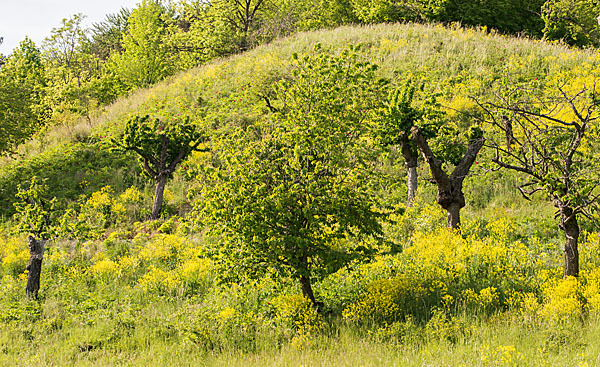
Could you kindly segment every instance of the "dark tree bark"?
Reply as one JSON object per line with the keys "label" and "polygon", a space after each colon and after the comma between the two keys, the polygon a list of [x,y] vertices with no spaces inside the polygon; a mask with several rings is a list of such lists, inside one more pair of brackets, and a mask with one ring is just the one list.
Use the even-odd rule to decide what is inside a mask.
{"label": "dark tree bark", "polygon": [[164,190],[166,183],[167,178],[169,177],[170,173],[169,169],[166,167],[167,163],[168,153],[168,140],[165,134],[161,134],[161,151],[158,160],[157,170],[153,173],[154,178],[156,185],[155,189],[155,193],[151,215],[151,219],[155,220],[159,218],[161,213],[163,201],[164,194]]}
{"label": "dark tree bark", "polygon": [[310,300],[315,305],[317,304],[314,295],[311,284],[310,278],[307,276],[302,275],[301,277],[300,275],[300,280],[302,291],[304,296]]}
{"label": "dark tree bark", "polygon": [[26,292],[27,296],[34,298],[38,298],[38,293],[40,286],[40,280],[45,241],[43,240],[36,240],[34,237],[30,236],[28,238],[28,243],[30,251],[30,259],[26,269],[28,270],[28,279],[26,288]]}
{"label": "dark tree bark", "polygon": [[167,179],[167,175],[161,173],[156,179],[156,184],[155,193],[151,215],[151,219],[155,220],[159,218],[162,210],[163,199],[164,195],[164,191]]}
{"label": "dark tree bark", "polygon": [[579,273],[579,264],[578,241],[580,233],[580,229],[578,223],[577,216],[574,211],[570,206],[564,205],[559,201],[555,199],[555,205],[559,211],[560,215],[560,228],[564,231],[566,239],[563,251],[564,251],[564,277],[571,276],[578,277]]}
{"label": "dark tree bark", "polygon": [[443,169],[442,163],[432,152],[425,137],[421,133],[417,127],[412,127],[412,133],[413,139],[430,168],[433,179],[438,189],[437,202],[448,212],[448,227],[455,229],[460,229],[460,209],[465,206],[465,198],[462,190],[463,186],[463,182],[467,175],[485,141],[483,137],[472,140],[468,145],[466,153],[450,175],[449,177]]}

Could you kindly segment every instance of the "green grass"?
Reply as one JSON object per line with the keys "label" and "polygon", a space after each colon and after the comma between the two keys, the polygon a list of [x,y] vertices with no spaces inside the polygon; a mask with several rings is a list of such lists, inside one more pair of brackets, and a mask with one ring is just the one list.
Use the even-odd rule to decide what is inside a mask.
{"label": "green grass", "polygon": [[[469,112],[468,97],[489,98],[492,83],[508,70],[523,80],[547,81],[586,62],[596,65],[595,53],[522,38],[511,38],[478,30],[414,24],[385,24],[373,26],[352,26],[300,34],[178,74],[152,87],[138,91],[93,114],[91,122],[74,118],[45,132],[20,147],[18,155],[0,159],[0,212],[3,216],[0,255],[0,364],[161,366],[165,365],[282,366],[293,365],[326,366],[394,365],[403,366],[600,366],[600,325],[594,297],[595,272],[600,264],[597,234],[589,233],[582,246],[583,278],[576,293],[560,293],[561,243],[551,205],[541,197],[527,203],[515,188],[518,176],[485,170],[492,152],[485,151],[465,186],[464,237],[440,231],[446,214],[433,203],[436,193],[425,166],[420,166],[419,204],[386,224],[386,239],[399,242],[396,250],[382,244],[381,254],[370,262],[355,263],[315,284],[315,290],[327,306],[323,319],[292,304],[299,290],[292,278],[269,276],[257,281],[246,278],[239,264],[221,257],[219,237],[208,237],[201,231],[184,223],[169,230],[175,237],[156,233],[164,221],[140,223],[127,219],[100,230],[99,240],[72,239],[53,242],[44,262],[41,299],[33,302],[24,298],[24,271],[28,256],[24,238],[11,235],[9,218],[17,184],[35,176],[43,177],[64,207],[108,185],[115,189],[110,199],[118,203],[120,193],[133,185],[144,193],[133,212],[142,214],[152,195],[152,187],[142,178],[135,156],[122,156],[108,149],[108,142],[131,116],[150,114],[173,123],[187,115],[216,132],[243,127],[268,113],[260,96],[287,74],[292,54],[309,52],[318,41],[326,51],[338,52],[349,44],[363,44],[360,56],[380,65],[380,74],[398,82],[408,77],[428,80],[427,88],[440,91],[444,105]],[[198,184],[193,172],[208,156],[196,153],[166,186],[171,192],[168,213],[183,215],[190,210],[186,192]],[[396,180],[385,194],[391,204],[405,202],[404,166],[397,152],[391,152],[387,169]],[[532,294],[540,309],[532,310],[509,302],[512,293]],[[577,303],[568,318],[558,322],[549,315],[565,301]],[[346,309],[361,302],[382,308],[369,313],[364,307],[355,320],[343,316]],[[486,302],[482,294],[495,288],[499,299]],[[431,320],[442,307],[448,319]],[[442,295],[453,296],[452,306],[442,304]],[[373,289],[386,289],[378,299]]]}

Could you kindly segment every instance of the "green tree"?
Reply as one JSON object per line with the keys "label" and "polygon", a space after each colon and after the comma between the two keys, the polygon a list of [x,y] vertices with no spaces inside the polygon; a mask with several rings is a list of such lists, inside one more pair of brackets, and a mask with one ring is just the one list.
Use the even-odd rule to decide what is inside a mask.
{"label": "green tree", "polygon": [[11,151],[14,147],[27,139],[40,129],[47,121],[50,111],[45,101],[47,81],[45,70],[40,52],[32,41],[27,38],[14,51],[0,70],[0,152]]}
{"label": "green tree", "polygon": [[13,217],[14,224],[13,230],[18,233],[26,233],[33,236],[38,239],[46,240],[55,235],[57,230],[56,225],[57,221],[56,198],[48,199],[49,193],[49,189],[44,180],[34,176],[27,185],[20,185],[16,197],[14,205],[16,212]]}
{"label": "green tree", "polygon": [[409,79],[403,86],[392,89],[383,109],[377,125],[375,131],[381,142],[384,146],[400,146],[401,153],[405,161],[405,165],[407,172],[408,206],[411,207],[417,188],[417,179],[418,151],[416,146],[412,141],[410,137],[412,127],[417,125],[423,118],[432,118],[432,116],[428,116],[431,112],[435,113],[435,109],[428,109],[427,106],[431,104],[431,101],[427,101],[421,106],[417,106],[414,101],[415,92],[417,92],[417,85]]}
{"label": "green tree", "polygon": [[554,40],[563,40],[568,44],[581,47],[590,45],[595,46],[600,45],[600,28],[597,18],[600,14],[600,5],[597,1],[587,0],[547,0],[541,10],[541,15],[545,25],[543,32],[546,38]]}
{"label": "green tree", "polygon": [[431,20],[435,11],[440,9],[438,4],[442,1],[412,0],[351,0],[352,7],[359,20],[366,23],[375,23],[400,21]]}
{"label": "green tree", "polygon": [[299,281],[303,294],[316,304],[311,280],[316,276],[335,271],[352,259],[368,254],[368,245],[350,238],[381,234],[378,214],[374,211],[370,187],[378,148],[368,136],[371,121],[380,105],[380,92],[386,82],[375,77],[376,66],[359,60],[357,55],[351,48],[335,57],[322,52],[296,58],[291,78],[275,84],[276,101],[268,104],[274,112],[264,124],[237,131],[224,137],[214,144],[214,165],[207,169],[205,181],[195,203],[215,229],[230,235],[233,243],[240,239],[245,254],[257,262],[292,274]]}
{"label": "green tree", "polygon": [[114,54],[111,60],[111,66],[116,75],[130,88],[137,88],[149,86],[172,74],[175,70],[173,66],[173,58],[164,42],[167,34],[167,21],[170,16],[167,9],[157,1],[143,0],[139,6],[132,10],[128,23],[127,31],[123,36],[122,42],[123,52],[119,54]]}
{"label": "green tree", "polygon": [[168,178],[173,174],[179,164],[188,157],[190,153],[196,150],[205,150],[198,147],[207,141],[207,135],[188,118],[181,122],[165,124],[158,119],[152,119],[147,115],[142,117],[134,117],[126,123],[123,135],[118,139],[113,139],[113,144],[116,150],[127,151],[132,151],[138,154],[143,169],[154,181],[156,186],[154,201],[152,209],[151,219],[158,219],[161,213],[164,189]]}
{"label": "green tree", "polygon": [[437,13],[437,19],[448,22],[454,21],[458,21],[465,25],[481,25],[496,29],[504,33],[527,33],[531,35],[540,35],[543,27],[543,21],[540,19],[539,12],[545,0],[481,0],[477,1],[467,0],[445,0],[438,2],[443,4]]}
{"label": "green tree", "polygon": [[102,21],[93,24],[89,31],[90,35],[89,42],[85,44],[86,52],[94,54],[100,59],[106,61],[114,52],[123,52],[122,41],[122,36],[126,33],[131,12],[129,9],[121,8],[118,13],[108,14]]}

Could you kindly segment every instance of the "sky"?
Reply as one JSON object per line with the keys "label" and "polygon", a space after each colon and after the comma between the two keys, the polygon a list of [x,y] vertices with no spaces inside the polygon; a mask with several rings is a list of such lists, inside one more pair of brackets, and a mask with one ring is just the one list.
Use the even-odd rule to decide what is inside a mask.
{"label": "sky", "polygon": [[102,21],[107,14],[117,13],[123,7],[131,9],[142,0],[0,0],[0,37],[4,37],[4,41],[0,46],[0,54],[8,55],[28,35],[39,48],[42,42],[50,33],[52,29],[60,27],[62,19],[68,18],[77,13],[81,13],[87,16],[84,21],[84,26],[88,27],[93,23]]}

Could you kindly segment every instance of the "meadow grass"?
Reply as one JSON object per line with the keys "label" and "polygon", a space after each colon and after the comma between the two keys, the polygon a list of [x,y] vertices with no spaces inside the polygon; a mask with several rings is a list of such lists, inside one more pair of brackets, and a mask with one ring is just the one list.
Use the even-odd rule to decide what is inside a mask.
{"label": "meadow grass", "polygon": [[[401,208],[385,226],[387,243],[381,245],[376,258],[354,263],[315,283],[315,290],[327,308],[322,316],[306,305],[293,278],[269,274],[258,280],[244,276],[242,265],[221,256],[219,236],[205,236],[204,229],[178,218],[143,223],[153,188],[142,178],[135,157],[112,152],[107,141],[119,133],[128,117],[147,113],[173,123],[187,115],[215,132],[246,125],[267,113],[260,96],[288,72],[292,53],[309,53],[317,42],[326,50],[338,52],[349,44],[363,44],[360,56],[380,65],[380,74],[398,82],[406,78],[427,79],[428,87],[441,92],[443,102],[456,110],[470,110],[469,97],[489,98],[493,81],[508,71],[528,80],[548,80],[583,63],[597,64],[595,53],[523,38],[512,38],[478,29],[415,24],[381,24],[302,33],[173,76],[150,88],[141,90],[91,114],[90,120],[67,115],[19,149],[18,155],[0,160],[0,178],[3,215],[10,215],[16,184],[36,175],[48,178],[51,191],[66,203],[81,205],[82,221],[96,230],[94,237],[53,242],[45,260],[40,301],[29,301],[23,294],[28,256],[24,237],[10,234],[9,221],[3,221],[0,248],[0,365],[26,364],[95,366],[102,365],[353,366],[366,365],[431,366],[600,366],[599,323],[600,239],[585,222],[582,243],[582,276],[579,281],[561,280],[561,237],[552,216],[554,210],[542,197],[526,203],[514,188],[518,176],[490,171],[481,163],[465,183],[466,204],[462,235],[444,230],[445,214],[434,202],[436,191],[422,165],[417,205],[413,209]],[[198,183],[182,168],[167,186],[167,214],[184,216],[190,210],[186,193]],[[404,163],[392,151],[388,170],[401,182],[385,193],[390,201],[404,202]],[[191,172],[208,157],[197,153],[184,164]],[[482,162],[493,153],[482,152]]]}

